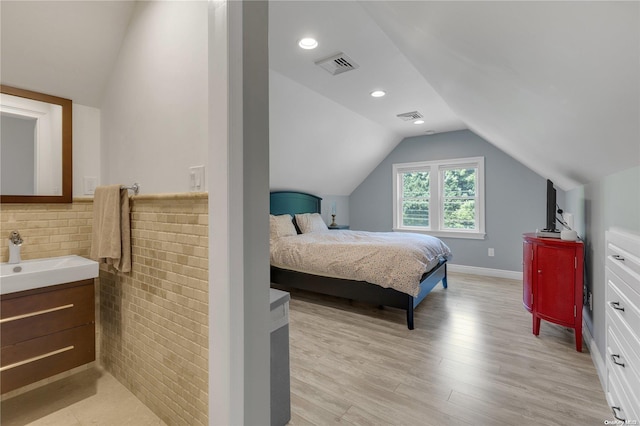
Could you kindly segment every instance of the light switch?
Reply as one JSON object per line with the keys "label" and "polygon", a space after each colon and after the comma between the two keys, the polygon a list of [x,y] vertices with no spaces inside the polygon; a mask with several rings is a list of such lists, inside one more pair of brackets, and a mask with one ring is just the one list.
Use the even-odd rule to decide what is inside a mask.
{"label": "light switch", "polygon": [[201,192],[205,191],[205,179],[204,172],[205,166],[201,165],[199,166],[193,166],[189,168],[189,187],[191,192]]}
{"label": "light switch", "polygon": [[83,179],[84,195],[94,195],[95,193],[95,189],[97,185],[97,177],[88,176],[84,176]]}

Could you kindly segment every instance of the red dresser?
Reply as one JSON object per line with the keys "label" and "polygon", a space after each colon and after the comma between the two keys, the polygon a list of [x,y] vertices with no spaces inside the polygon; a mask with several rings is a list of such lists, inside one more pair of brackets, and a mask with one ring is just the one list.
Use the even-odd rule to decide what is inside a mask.
{"label": "red dresser", "polygon": [[575,329],[576,350],[582,352],[582,316],[583,294],[583,262],[584,246],[581,241],[568,241],[552,238],[542,238],[532,234],[524,234],[523,253],[523,304],[533,315],[533,335],[539,335],[540,319]]}

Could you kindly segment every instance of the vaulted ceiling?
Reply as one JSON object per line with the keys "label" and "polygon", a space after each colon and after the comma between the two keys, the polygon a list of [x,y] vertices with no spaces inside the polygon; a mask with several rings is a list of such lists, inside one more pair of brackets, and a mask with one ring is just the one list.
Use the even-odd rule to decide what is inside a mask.
{"label": "vaulted ceiling", "polygon": [[[594,181],[613,172],[640,165],[640,11],[638,2],[514,2],[360,1],[356,2],[277,2],[271,6],[270,37],[270,57],[272,69],[402,137],[425,134],[427,130],[444,131],[467,127],[544,177],[550,178],[563,189]],[[313,62],[341,51],[360,66],[355,70],[332,77]],[[425,124],[417,126],[397,119],[396,114],[415,110],[425,114]],[[301,51],[295,41],[306,36],[314,36],[320,45],[313,51]],[[285,136],[271,139],[272,147],[281,145],[280,156],[301,139],[289,140]],[[368,92],[381,87],[389,92],[385,98],[371,99]],[[359,146],[358,152],[369,151],[370,139],[348,142]],[[325,155],[319,148],[306,151],[310,158]],[[313,187],[316,181],[313,175],[305,178],[303,186]],[[307,120],[309,137],[313,139],[312,120]],[[295,122],[290,126],[298,137]],[[387,155],[379,148],[379,156]]]}
{"label": "vaulted ceiling", "polygon": [[112,70],[126,32],[133,8],[134,2],[122,1],[4,1],[0,2],[0,51],[2,60],[0,64],[0,77],[3,84],[71,99],[76,103],[99,108],[102,100],[103,90]]}
{"label": "vaulted ceiling", "polygon": [[[572,2],[270,1],[271,178],[273,187],[302,189],[323,194],[348,195],[404,137],[468,128],[564,189],[597,180],[605,175],[640,164],[640,4],[636,2]],[[2,60],[0,68],[2,83],[71,98],[77,103],[100,108],[104,88],[127,29],[134,3],[125,1],[4,1],[0,2]],[[333,76],[314,63],[341,51],[358,66],[355,70]],[[400,120],[396,115],[414,110],[424,115],[424,125]],[[316,50],[302,51],[296,41],[306,36],[314,36],[320,44]],[[374,89],[385,89],[387,96],[375,99],[368,95]]]}

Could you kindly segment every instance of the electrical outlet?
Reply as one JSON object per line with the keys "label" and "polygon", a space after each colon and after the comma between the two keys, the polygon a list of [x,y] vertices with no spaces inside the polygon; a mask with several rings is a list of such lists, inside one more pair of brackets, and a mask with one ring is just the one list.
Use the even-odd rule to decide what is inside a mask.
{"label": "electrical outlet", "polygon": [[494,257],[495,255],[495,253],[494,248],[488,248],[488,256],[490,257]]}

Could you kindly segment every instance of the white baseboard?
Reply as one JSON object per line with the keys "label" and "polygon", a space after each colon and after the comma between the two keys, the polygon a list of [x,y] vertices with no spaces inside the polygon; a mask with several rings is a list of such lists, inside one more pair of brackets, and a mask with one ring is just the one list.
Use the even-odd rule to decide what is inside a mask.
{"label": "white baseboard", "polygon": [[517,280],[522,280],[523,276],[522,272],[518,271],[512,271],[495,269],[479,267],[451,264],[448,263],[447,266],[448,271],[469,274],[492,277],[512,279]]}
{"label": "white baseboard", "polygon": [[591,357],[595,367],[598,374],[599,379],[605,395],[607,395],[606,378],[606,367],[604,361],[592,335],[585,322],[583,320],[582,329],[583,339],[584,343],[588,346]]}

